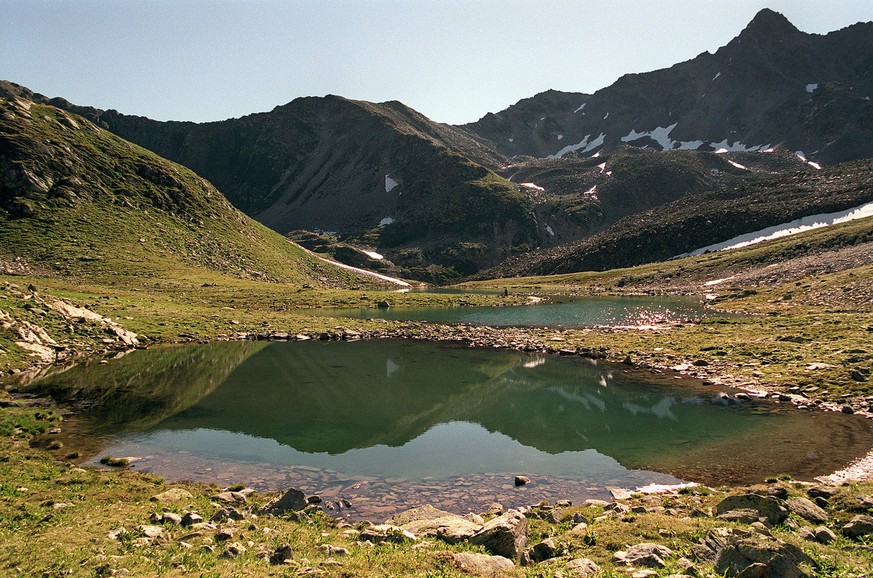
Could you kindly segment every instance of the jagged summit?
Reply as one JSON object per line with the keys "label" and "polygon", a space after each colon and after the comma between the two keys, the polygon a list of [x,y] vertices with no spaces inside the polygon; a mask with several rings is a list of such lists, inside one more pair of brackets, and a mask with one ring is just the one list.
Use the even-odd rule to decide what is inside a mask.
{"label": "jagged summit", "polygon": [[750,36],[755,36],[767,38],[788,36],[800,32],[784,15],[768,8],[764,8],[757,13],[744,30],[740,33],[739,38]]}

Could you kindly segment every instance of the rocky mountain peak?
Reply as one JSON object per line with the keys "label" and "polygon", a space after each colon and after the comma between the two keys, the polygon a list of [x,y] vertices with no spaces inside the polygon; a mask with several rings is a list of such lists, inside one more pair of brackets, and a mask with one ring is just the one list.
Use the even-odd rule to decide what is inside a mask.
{"label": "rocky mountain peak", "polygon": [[780,13],[767,8],[763,8],[756,15],[739,36],[740,39],[747,37],[771,38],[778,37],[782,37],[800,32],[785,16]]}

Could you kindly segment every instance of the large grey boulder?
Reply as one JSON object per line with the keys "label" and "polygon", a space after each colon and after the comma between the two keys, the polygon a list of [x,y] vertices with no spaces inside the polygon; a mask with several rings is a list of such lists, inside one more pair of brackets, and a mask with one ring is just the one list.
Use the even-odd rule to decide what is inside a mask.
{"label": "large grey boulder", "polygon": [[721,515],[733,510],[742,510],[751,509],[755,510],[759,513],[760,517],[765,518],[770,525],[775,526],[781,524],[788,516],[788,510],[785,506],[783,501],[777,498],[770,496],[764,496],[750,493],[746,494],[729,496],[724,499],[717,505],[716,510],[717,515]]}
{"label": "large grey boulder", "polygon": [[489,521],[468,539],[470,543],[483,546],[488,552],[511,559],[517,559],[526,546],[528,539],[528,522],[526,517],[520,512],[516,510],[510,510],[503,514]]}

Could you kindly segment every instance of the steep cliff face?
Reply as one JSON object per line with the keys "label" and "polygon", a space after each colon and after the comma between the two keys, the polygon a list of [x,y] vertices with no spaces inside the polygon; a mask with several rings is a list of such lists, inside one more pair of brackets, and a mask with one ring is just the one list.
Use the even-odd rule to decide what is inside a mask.
{"label": "steep cliff face", "polygon": [[494,142],[498,150],[506,155],[561,156],[574,152],[586,155],[624,143],[659,150],[689,150],[712,151],[724,148],[734,151],[763,150],[780,144],[793,151],[799,150],[822,163],[833,163],[873,155],[873,23],[858,24],[823,36],[800,32],[782,15],[767,9],[761,11],[740,35],[714,54],[707,53],[664,70],[623,76],[612,85],[591,95],[547,92],[525,100],[497,114],[491,114],[465,128]]}

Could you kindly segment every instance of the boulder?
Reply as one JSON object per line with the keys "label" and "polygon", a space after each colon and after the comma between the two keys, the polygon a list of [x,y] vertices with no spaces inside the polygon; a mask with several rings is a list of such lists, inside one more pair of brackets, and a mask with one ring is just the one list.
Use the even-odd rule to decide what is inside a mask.
{"label": "boulder", "polygon": [[778,576],[782,578],[807,578],[813,576],[807,568],[815,568],[815,563],[796,546],[753,532],[728,528],[711,528],[700,542],[691,549],[696,559],[712,564],[718,573],[731,577]]}
{"label": "boulder", "polygon": [[820,543],[824,544],[828,544],[836,540],[837,538],[836,534],[831,530],[824,526],[819,526],[813,530],[816,540]]}
{"label": "boulder", "polygon": [[857,538],[871,534],[873,534],[873,516],[865,515],[856,515],[850,522],[843,526],[842,530],[843,534],[850,538]]}
{"label": "boulder", "polygon": [[722,500],[717,506],[716,510],[717,516],[733,510],[753,509],[757,511],[760,517],[766,518],[768,523],[772,526],[780,525],[788,516],[788,511],[782,500],[771,496],[764,496],[750,493],[746,494],[729,496]]}
{"label": "boulder", "polygon": [[517,559],[526,546],[528,538],[528,520],[519,510],[510,510],[503,514],[489,521],[469,538],[469,542],[476,545],[480,545],[493,554],[512,559]]}
{"label": "boulder", "polygon": [[827,512],[807,498],[798,497],[788,499],[786,502],[787,508],[802,518],[813,523],[822,524],[827,522],[828,518]]}
{"label": "boulder", "polygon": [[730,510],[720,514],[717,517],[722,520],[747,524],[751,524],[758,521],[761,516],[757,510],[750,508],[742,508],[740,509]]}
{"label": "boulder", "polygon": [[484,526],[461,516],[440,510],[429,505],[425,505],[402,512],[389,519],[386,523],[397,526],[417,536],[428,536],[438,538],[448,543],[453,544],[467,540]]}
{"label": "boulder", "polygon": [[247,500],[245,495],[241,493],[233,491],[226,491],[213,495],[211,499],[217,501],[222,502],[228,504],[244,504]]}
{"label": "boulder", "polygon": [[555,557],[558,551],[558,547],[552,538],[548,538],[533,546],[527,553],[530,561],[536,563]]}
{"label": "boulder", "polygon": [[284,564],[286,560],[290,560],[293,554],[293,550],[290,544],[285,543],[277,547],[268,557],[270,564],[275,565]]}
{"label": "boulder", "polygon": [[151,501],[162,503],[174,502],[193,499],[193,495],[188,491],[181,488],[171,488],[150,498]]}
{"label": "boulder", "polygon": [[613,562],[618,565],[627,566],[642,566],[650,568],[665,568],[666,564],[664,558],[672,555],[672,551],[665,546],[653,543],[643,543],[631,547],[624,551],[618,551],[613,556]]}
{"label": "boulder", "polygon": [[510,559],[500,556],[493,556],[476,553],[465,552],[463,553],[454,553],[452,557],[452,564],[463,573],[479,576],[501,576],[514,568],[514,564]]}

